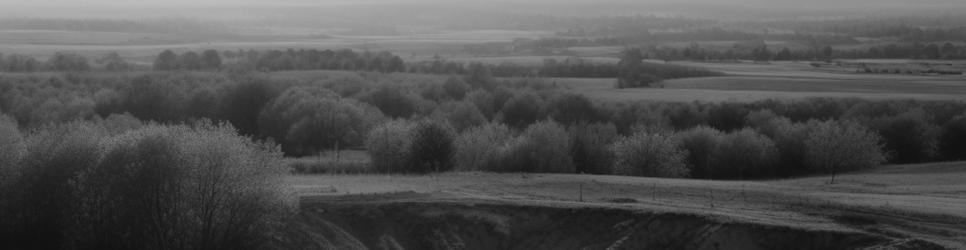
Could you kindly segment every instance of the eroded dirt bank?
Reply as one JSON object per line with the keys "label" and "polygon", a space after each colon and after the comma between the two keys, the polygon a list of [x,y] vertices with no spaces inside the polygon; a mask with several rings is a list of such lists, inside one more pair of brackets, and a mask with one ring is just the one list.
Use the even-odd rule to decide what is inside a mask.
{"label": "eroded dirt bank", "polygon": [[514,249],[944,249],[928,242],[850,230],[822,230],[750,223],[727,218],[681,213],[653,212],[617,207],[517,203],[502,201],[472,200],[419,200],[404,199],[373,201],[303,201],[299,222],[294,224],[285,240],[285,248],[314,249]]}

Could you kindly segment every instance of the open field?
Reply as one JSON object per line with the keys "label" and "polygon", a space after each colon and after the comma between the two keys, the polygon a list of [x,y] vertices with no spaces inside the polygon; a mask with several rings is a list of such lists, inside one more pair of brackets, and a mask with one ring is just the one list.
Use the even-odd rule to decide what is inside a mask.
{"label": "open field", "polygon": [[773,63],[767,64],[745,63],[710,63],[674,62],[681,65],[703,67],[713,70],[726,73],[727,76],[677,79],[664,81],[662,88],[628,89],[614,89],[616,79],[558,78],[550,80],[568,88],[573,92],[585,94],[599,100],[615,101],[640,100],[671,101],[754,101],[768,99],[797,99],[815,97],[883,99],[956,100],[966,100],[966,76],[927,76],[847,73],[837,69],[815,68],[805,63]]}
{"label": "open field", "polygon": [[[467,63],[476,62],[487,64],[493,64],[510,63],[528,66],[538,66],[543,65],[544,60],[551,59],[559,61],[567,60],[571,56],[502,56],[482,57],[460,56],[462,57],[447,58],[447,60]],[[608,57],[588,57],[584,56],[579,58],[588,62],[599,63],[610,63],[615,64],[619,62],[618,58]]]}
{"label": "open field", "polygon": [[[714,181],[579,175],[455,173],[426,176],[394,176],[378,175],[340,176],[318,175],[289,177],[288,181],[303,198],[303,202],[323,201],[344,195],[351,195],[373,202],[458,202],[462,200],[483,200],[533,204],[540,206],[612,207],[632,210],[700,214],[739,222],[819,230],[859,231],[879,235],[918,238],[952,248],[966,247],[966,187],[961,181],[966,175],[966,162],[921,165],[889,166],[875,170],[838,176],[835,184],[828,184],[829,178],[825,176],[798,179],[765,181]],[[369,196],[365,194],[407,192],[426,195],[405,196]]]}
{"label": "open field", "polygon": [[951,95],[966,95],[966,80],[960,80],[922,77],[918,79],[861,79],[839,78],[805,77],[778,77],[756,76],[726,76],[724,77],[692,78],[671,80],[664,83],[666,88],[728,90],[774,91],[793,92],[811,92],[873,94],[879,93],[888,94],[928,94]]}
{"label": "open field", "polygon": [[[660,101],[680,101],[684,102],[699,101],[713,102],[732,101],[749,102],[770,99],[798,99],[818,97],[843,98],[940,100],[966,100],[966,82],[962,83],[951,81],[924,81],[922,87],[909,82],[897,81],[888,84],[901,88],[891,89],[889,85],[882,85],[866,81],[826,80],[811,78],[754,77],[725,76],[718,77],[679,79],[664,82],[665,87],[659,88],[615,89],[615,79],[557,78],[548,80],[566,88],[571,92],[584,94],[594,99],[614,102],[647,100]],[[954,86],[946,91],[942,86]]]}
{"label": "open field", "polygon": [[167,49],[176,51],[214,49],[220,50],[257,49],[336,49],[385,50],[404,56],[417,56],[421,58],[431,58],[434,54],[449,57],[460,55],[463,45],[487,42],[504,42],[519,38],[531,38],[546,35],[546,32],[505,30],[445,31],[427,33],[419,33],[385,36],[361,36],[357,35],[319,36],[321,31],[293,34],[281,34],[265,33],[237,35],[214,35],[207,37],[195,35],[191,36],[170,34],[113,32],[89,32],[34,30],[0,30],[0,53],[18,53],[44,58],[60,51],[68,51],[95,58],[110,52],[117,52],[127,59],[143,62],[149,62],[160,52]]}
{"label": "open field", "polygon": [[371,171],[370,166],[370,156],[365,150],[343,150],[338,152],[332,151],[327,151],[323,152],[319,155],[296,158],[286,158],[286,165],[295,173],[307,173],[318,174],[322,173],[329,174],[352,174],[367,173]]}
{"label": "open field", "polygon": [[[857,80],[909,80],[934,79],[961,80],[966,79],[963,75],[941,76],[928,76],[904,74],[875,74],[855,73],[856,69],[829,64],[822,64],[818,67],[814,67],[808,62],[770,62],[766,63],[744,62],[700,62],[676,61],[671,63],[689,66],[702,67],[732,75],[745,76],[799,77],[827,78]],[[935,64],[951,65],[950,67],[962,70],[966,68],[966,61],[942,61],[920,60],[845,60],[844,63],[859,63],[901,65],[913,66],[926,63]],[[664,62],[651,60],[658,64]]]}

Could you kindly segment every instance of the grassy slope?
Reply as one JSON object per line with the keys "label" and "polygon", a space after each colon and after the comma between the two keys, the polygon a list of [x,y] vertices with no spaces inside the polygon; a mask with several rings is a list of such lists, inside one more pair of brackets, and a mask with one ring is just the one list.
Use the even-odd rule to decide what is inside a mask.
{"label": "grassy slope", "polygon": [[599,206],[613,206],[652,211],[673,211],[724,217],[740,221],[827,230],[856,230],[885,235],[905,235],[927,240],[954,248],[966,248],[966,185],[961,180],[966,179],[966,162],[924,165],[890,166],[867,172],[842,175],[837,178],[836,184],[827,184],[828,176],[785,180],[763,181],[714,181],[579,175],[458,173],[428,176],[342,175],[292,176],[287,180],[303,196],[386,193],[411,191],[432,194],[439,200],[471,199],[504,200],[552,205]]}

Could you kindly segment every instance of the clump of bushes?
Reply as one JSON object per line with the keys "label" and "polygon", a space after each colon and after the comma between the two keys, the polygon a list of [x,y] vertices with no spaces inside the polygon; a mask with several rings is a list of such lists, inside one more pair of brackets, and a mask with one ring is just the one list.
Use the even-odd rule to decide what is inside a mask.
{"label": "clump of bushes", "polygon": [[367,138],[368,151],[372,159],[372,166],[376,171],[392,173],[420,173],[439,172],[451,170],[454,166],[453,161],[455,150],[455,132],[444,122],[432,120],[427,120],[414,123],[399,121],[390,122],[377,127],[370,132]]}
{"label": "clump of bushes", "polygon": [[487,118],[484,115],[473,103],[462,101],[456,102],[447,102],[440,105],[434,112],[432,116],[437,119],[441,119],[446,121],[453,126],[457,132],[465,130],[469,128],[479,126],[488,122]]}
{"label": "clump of bushes", "polygon": [[379,125],[368,133],[366,142],[367,150],[371,158],[371,165],[375,171],[389,173],[397,173],[406,172],[411,159],[412,131],[413,124],[403,120],[396,120]]}
{"label": "clump of bushes", "polygon": [[809,134],[809,138],[805,142],[805,154],[806,164],[813,170],[826,172],[832,174],[833,182],[835,174],[839,172],[872,168],[887,161],[882,149],[881,137],[858,124],[854,122],[828,122],[814,122],[814,127]]}
{"label": "clump of bushes", "polygon": [[26,145],[24,139],[19,131],[17,123],[10,117],[0,114],[0,187],[6,183],[6,177],[11,174],[12,168],[18,164],[21,158],[26,152]]}
{"label": "clump of bushes", "polygon": [[458,136],[455,141],[456,151],[454,155],[454,162],[456,165],[456,170],[463,171],[474,171],[497,170],[500,168],[494,165],[499,164],[498,159],[501,153],[501,148],[514,138],[513,134],[510,128],[504,124],[495,123],[491,123],[482,126],[469,129]]}
{"label": "clump of bushes", "polygon": [[[285,170],[281,164],[282,154],[277,146],[259,143],[238,136],[234,128],[202,122],[194,127],[180,126],[163,127],[153,126],[108,139],[103,142],[103,157],[95,167],[86,170],[73,182],[79,196],[76,223],[71,231],[76,237],[72,243],[81,248],[124,248],[146,246],[150,248],[253,248],[268,241],[267,235],[278,218],[278,212],[285,205],[281,178]],[[90,239],[114,239],[105,242]]]}
{"label": "clump of bushes", "polygon": [[571,125],[581,123],[592,123],[602,121],[602,115],[593,102],[588,98],[582,95],[574,94],[563,94],[550,101],[547,105],[546,111],[549,117],[562,124],[567,125]]}
{"label": "clump of bushes", "polygon": [[941,152],[945,157],[946,160],[954,160],[952,161],[966,160],[966,115],[960,115],[950,120],[943,125],[940,146]]}
{"label": "clump of bushes", "polygon": [[112,136],[100,125],[86,122],[76,122],[42,129],[27,136],[27,152],[10,181],[0,189],[4,202],[0,209],[3,219],[0,228],[4,242],[29,248],[51,249],[62,248],[95,249],[190,249],[242,249],[259,248],[268,242],[276,225],[291,205],[284,192],[282,155],[278,146],[253,141],[240,135],[233,127],[202,122],[194,125],[149,126]]}
{"label": "clump of bushes", "polygon": [[572,173],[576,171],[572,158],[570,133],[562,126],[552,121],[543,121],[531,125],[518,136],[514,136],[508,126],[500,124],[490,124],[469,130],[456,140],[456,147],[455,160],[458,170],[471,171],[519,172],[562,173]]}
{"label": "clump of bushes", "polygon": [[504,171],[517,172],[562,173],[574,173],[575,170],[570,152],[570,135],[564,127],[552,121],[543,121],[531,125],[518,137],[507,144],[502,150],[500,165],[504,168]]}
{"label": "clump of bushes", "polygon": [[421,173],[450,171],[453,167],[452,160],[454,152],[454,133],[453,129],[443,122],[428,121],[423,121],[416,124],[412,129],[412,142],[410,145],[410,152],[412,156],[412,171]]}
{"label": "clump of bushes", "polygon": [[712,170],[712,157],[716,152],[720,143],[723,133],[715,129],[704,126],[694,128],[680,132],[675,135],[676,139],[679,140],[679,147],[683,150],[687,152],[687,159],[689,171],[692,178],[710,178]]}
{"label": "clump of bushes", "polygon": [[714,178],[736,178],[743,179],[747,177],[773,176],[777,171],[772,168],[777,161],[777,151],[774,142],[767,137],[751,129],[744,129],[739,131],[723,135],[713,153],[711,159],[713,165],[709,174]]}
{"label": "clump of bushes", "polygon": [[622,138],[612,145],[611,149],[616,159],[613,172],[616,174],[637,176],[658,177],[671,177],[675,178],[686,177],[689,175],[686,162],[688,152],[679,147],[679,141],[672,136],[645,132],[638,132],[628,137]]}
{"label": "clump of bushes", "polygon": [[72,221],[78,209],[78,203],[82,196],[72,184],[84,172],[97,166],[101,152],[99,143],[104,134],[103,129],[90,123],[82,122],[75,122],[66,124],[49,126],[27,136],[27,151],[20,163],[13,169],[9,184],[3,192],[5,207],[4,223],[10,223],[1,229],[14,230],[0,234],[9,237],[3,242],[16,242],[22,245],[43,249],[60,248],[73,237],[67,230],[74,225]]}
{"label": "clump of bushes", "polygon": [[262,133],[270,136],[283,143],[290,154],[299,155],[306,155],[324,149],[333,149],[338,150],[342,147],[361,145],[365,135],[373,126],[384,118],[381,113],[368,105],[340,97],[336,94],[328,90],[319,88],[307,88],[295,87],[286,91],[269,103],[261,113],[259,120],[259,126]]}
{"label": "clump of bushes", "polygon": [[610,172],[610,168],[613,163],[614,159],[612,152],[608,150],[608,146],[618,139],[619,135],[616,127],[611,123],[582,123],[570,127],[569,131],[571,135],[571,154],[575,168],[577,173],[602,174],[606,174]]}
{"label": "clump of bushes", "polygon": [[868,126],[880,134],[885,141],[885,147],[890,156],[893,163],[908,163],[925,162],[938,158],[940,127],[932,123],[923,110],[912,110],[895,115],[868,118],[865,122]]}
{"label": "clump of bushes", "polygon": [[504,103],[501,111],[500,111],[498,119],[512,127],[520,129],[525,128],[541,119],[540,116],[541,98],[535,94],[531,93],[523,93],[515,95]]}

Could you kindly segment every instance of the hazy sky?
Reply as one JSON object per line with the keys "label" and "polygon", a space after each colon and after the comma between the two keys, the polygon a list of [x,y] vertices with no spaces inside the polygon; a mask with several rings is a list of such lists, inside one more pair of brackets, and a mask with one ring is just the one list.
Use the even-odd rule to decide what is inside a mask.
{"label": "hazy sky", "polygon": [[[579,5],[584,7],[571,7],[572,12],[592,12],[591,8],[604,8],[608,5],[615,9],[630,12],[638,11],[645,15],[647,10],[655,10],[661,7],[676,6],[676,11],[702,13],[720,11],[729,15],[739,15],[745,10],[761,13],[777,10],[790,12],[803,11],[827,11],[834,14],[843,11],[873,12],[881,10],[902,10],[917,11],[916,15],[930,15],[942,12],[955,14],[955,11],[966,9],[966,0],[0,0],[0,16],[24,16],[41,15],[46,17],[63,16],[126,17],[177,15],[195,15],[201,6],[209,8],[242,8],[249,7],[253,10],[259,10],[258,6],[285,6],[300,5],[325,6],[375,4],[430,4],[437,3],[450,6],[464,6],[468,9],[481,9],[515,11],[544,11],[552,15],[569,6]],[[209,14],[226,14],[213,12],[218,9],[208,9]],[[614,4],[621,6],[634,6],[624,8]]]}
{"label": "hazy sky", "polygon": [[[282,3],[291,4],[322,4],[373,3],[452,3],[456,2],[475,3],[480,3],[480,0],[0,0],[0,4],[25,5],[102,5],[106,4],[119,5],[242,5],[274,5]],[[966,1],[960,0],[487,0],[486,3],[526,3],[530,4],[539,2],[544,3],[633,3],[637,4],[660,3],[670,3],[689,4],[693,3],[710,4],[722,4],[727,5],[731,4],[744,5],[771,5],[775,6],[786,5],[814,5],[824,3],[833,3],[855,5],[879,6],[893,4],[924,5],[942,5],[953,4],[966,5]]]}

